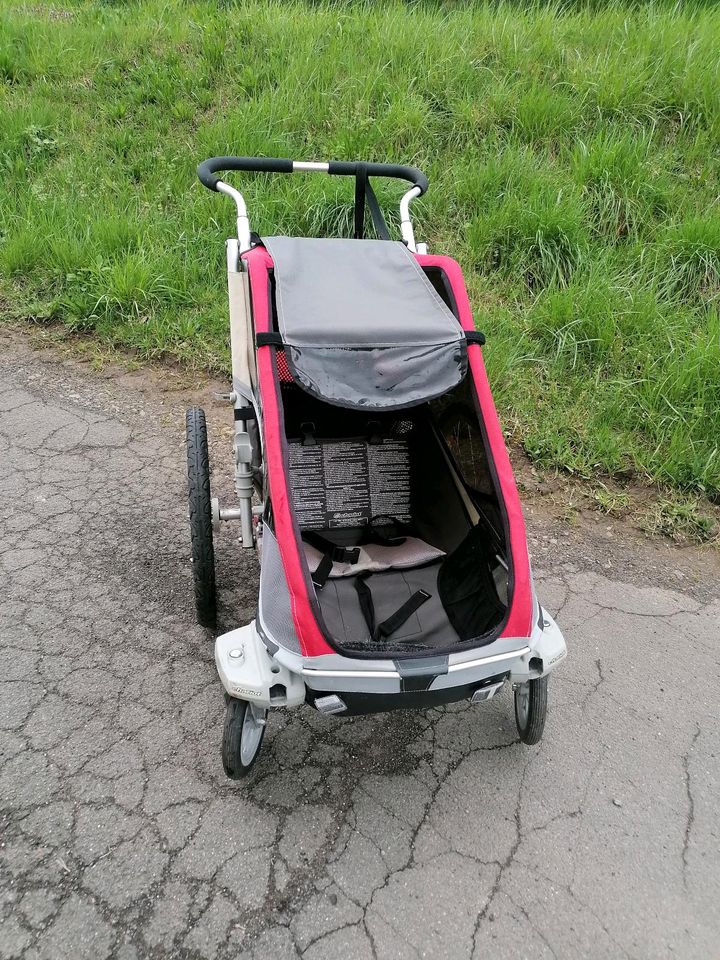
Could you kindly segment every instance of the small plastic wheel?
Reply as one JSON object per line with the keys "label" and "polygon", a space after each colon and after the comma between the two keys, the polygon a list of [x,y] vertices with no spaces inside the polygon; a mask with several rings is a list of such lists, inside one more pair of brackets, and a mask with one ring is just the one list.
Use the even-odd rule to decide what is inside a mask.
{"label": "small plastic wheel", "polygon": [[260,750],[265,731],[267,710],[245,701],[227,697],[226,709],[222,745],[222,757],[225,774],[232,779],[239,779],[247,775],[252,767]]}
{"label": "small plastic wheel", "polygon": [[516,725],[521,741],[529,745],[537,744],[542,737],[547,713],[547,698],[548,676],[546,676],[516,685],[514,696]]}
{"label": "small plastic wheel", "polygon": [[199,407],[192,407],[186,411],[187,464],[188,478],[189,513],[195,602],[197,619],[202,626],[212,628],[216,622],[216,589],[210,487],[210,476],[206,421],[204,410]]}

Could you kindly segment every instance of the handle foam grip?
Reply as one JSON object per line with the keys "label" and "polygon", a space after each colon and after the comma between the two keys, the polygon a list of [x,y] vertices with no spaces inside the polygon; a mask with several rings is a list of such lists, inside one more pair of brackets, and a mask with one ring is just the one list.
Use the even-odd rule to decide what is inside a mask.
{"label": "handle foam grip", "polygon": [[[293,161],[288,159],[240,157],[225,156],[210,158],[200,163],[197,169],[198,177],[206,188],[216,191],[221,178],[215,175],[219,172],[234,171],[277,173],[293,173]],[[361,163],[353,161],[330,161],[328,165],[328,173],[332,175],[356,176],[359,168],[363,168],[367,176],[387,177],[406,180],[419,188],[421,193],[425,193],[428,188],[428,179],[418,168],[396,164],[374,163]]]}

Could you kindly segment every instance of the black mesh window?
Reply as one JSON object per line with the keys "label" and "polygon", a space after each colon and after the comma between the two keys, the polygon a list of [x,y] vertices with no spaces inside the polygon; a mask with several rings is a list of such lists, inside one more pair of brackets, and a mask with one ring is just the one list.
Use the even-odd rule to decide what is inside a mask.
{"label": "black mesh window", "polygon": [[485,451],[482,435],[475,411],[460,403],[455,403],[448,406],[439,414],[437,422],[438,428],[464,480],[468,486],[479,493],[489,496],[494,493],[492,480]]}

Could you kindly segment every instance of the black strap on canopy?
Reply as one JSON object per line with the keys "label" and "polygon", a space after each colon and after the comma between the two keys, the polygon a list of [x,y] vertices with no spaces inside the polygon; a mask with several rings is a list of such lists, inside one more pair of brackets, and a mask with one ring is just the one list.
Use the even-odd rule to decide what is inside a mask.
{"label": "black strap on canopy", "polygon": [[365,207],[366,203],[369,208],[374,228],[379,239],[384,240],[390,240],[389,231],[373,189],[370,183],[367,173],[367,164],[359,162],[357,166],[355,182],[354,227],[354,239],[364,239]]}
{"label": "black strap on canopy", "polygon": [[[284,347],[284,342],[281,334],[276,331],[271,332],[258,332],[256,335],[256,343],[258,347],[270,345],[268,346]],[[466,342],[469,346],[475,344],[482,346],[486,343],[486,335],[480,331],[465,331],[464,334]],[[389,235],[380,238],[383,239],[389,239]]]}
{"label": "black strap on canopy", "polygon": [[270,332],[260,332],[256,333],[256,343],[257,347],[269,346],[284,347],[284,342],[281,334],[275,330]]}

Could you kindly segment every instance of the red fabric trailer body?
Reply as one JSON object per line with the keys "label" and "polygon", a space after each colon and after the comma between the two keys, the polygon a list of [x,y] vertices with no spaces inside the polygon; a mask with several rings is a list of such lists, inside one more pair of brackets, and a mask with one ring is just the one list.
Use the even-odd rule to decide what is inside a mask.
{"label": "red fabric trailer body", "polygon": [[[258,346],[258,377],[264,436],[264,453],[275,532],[290,596],[293,623],[304,657],[315,657],[338,652],[320,624],[313,588],[302,548],[301,535],[294,514],[284,439],[284,424],[278,372],[278,352],[273,345]],[[510,462],[488,382],[480,344],[470,342],[467,347],[468,373],[477,403],[477,411],[488,460],[492,468],[498,502],[504,515],[508,542],[508,605],[505,617],[496,634],[502,638],[524,638],[530,636],[533,628],[533,594],[524,520]],[[271,287],[273,260],[265,248],[257,246],[243,255],[249,274],[255,334],[272,333],[273,311]],[[442,271],[452,292],[458,318],[463,330],[470,332],[475,330],[463,277],[459,266],[451,257],[415,255],[420,268],[432,268]]]}

